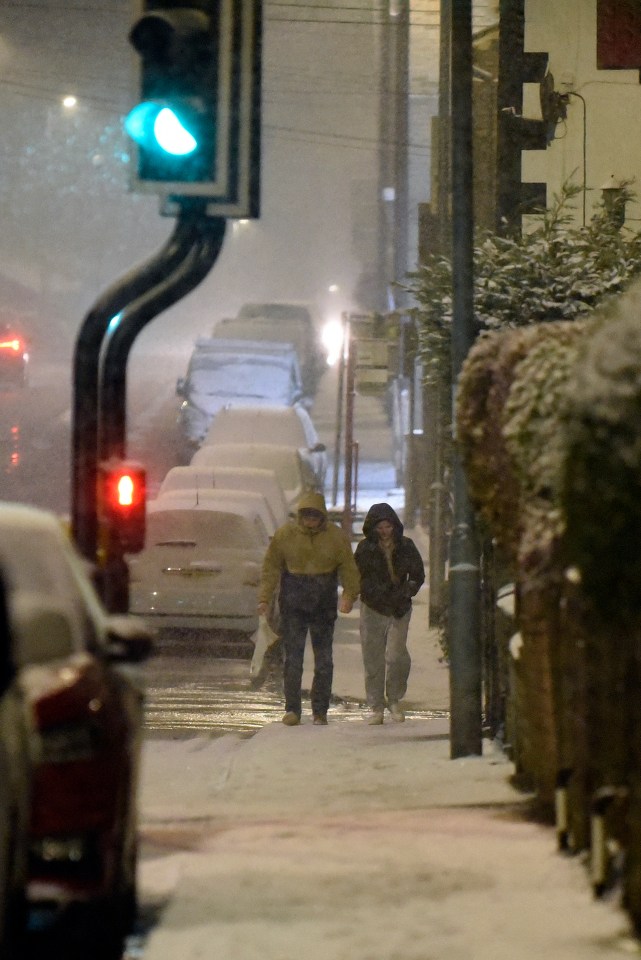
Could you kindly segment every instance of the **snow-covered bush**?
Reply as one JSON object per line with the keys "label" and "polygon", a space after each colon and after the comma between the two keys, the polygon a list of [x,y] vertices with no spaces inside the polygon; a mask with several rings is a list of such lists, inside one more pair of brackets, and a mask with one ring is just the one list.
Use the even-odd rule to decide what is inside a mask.
{"label": "snow-covered bush", "polygon": [[[573,202],[582,189],[566,183],[550,207],[533,220],[533,229],[511,237],[485,233],[479,236],[474,249],[474,320],[478,332],[519,327],[559,320],[571,320],[589,313],[608,296],[620,293],[641,270],[641,234],[625,229],[621,230],[602,208],[587,226],[576,227],[569,214]],[[452,267],[450,257],[431,253],[416,272],[409,275],[407,286],[417,304],[411,311],[419,330],[419,347],[427,381],[449,380],[452,309]]]}

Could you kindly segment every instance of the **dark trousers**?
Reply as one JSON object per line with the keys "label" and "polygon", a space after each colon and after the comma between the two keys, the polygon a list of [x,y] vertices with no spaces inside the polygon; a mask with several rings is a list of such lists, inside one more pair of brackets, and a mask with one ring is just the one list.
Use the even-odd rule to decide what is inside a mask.
{"label": "dark trousers", "polygon": [[301,611],[289,611],[285,613],[281,612],[281,631],[284,653],[284,690],[286,711],[301,715],[301,688],[306,638],[309,630],[314,656],[314,673],[311,691],[311,704],[313,714],[326,714],[329,707],[333,675],[333,662],[332,649],[335,618],[320,620],[316,617]]}

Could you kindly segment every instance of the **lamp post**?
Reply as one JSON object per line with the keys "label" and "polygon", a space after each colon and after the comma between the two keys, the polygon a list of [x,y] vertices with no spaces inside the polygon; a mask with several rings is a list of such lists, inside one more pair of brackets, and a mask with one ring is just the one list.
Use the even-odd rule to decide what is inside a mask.
{"label": "lamp post", "polygon": [[[482,754],[482,689],[480,635],[480,562],[473,510],[469,497],[460,452],[455,448],[453,468],[453,529],[450,544],[448,636],[450,663],[450,701],[451,705],[450,752],[452,758]],[[458,0],[450,6],[451,65],[452,163],[452,264],[453,280],[451,365],[454,389],[463,363],[475,337],[473,290],[473,169],[472,146],[472,0]]]}

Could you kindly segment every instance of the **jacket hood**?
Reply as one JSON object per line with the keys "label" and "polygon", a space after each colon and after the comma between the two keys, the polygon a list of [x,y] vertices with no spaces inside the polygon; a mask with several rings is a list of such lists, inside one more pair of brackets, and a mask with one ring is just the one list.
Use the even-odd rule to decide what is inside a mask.
{"label": "jacket hood", "polygon": [[364,520],[362,529],[365,537],[376,539],[375,528],[377,523],[383,520],[388,520],[394,525],[396,537],[400,538],[403,534],[404,527],[398,516],[392,507],[386,503],[378,503],[371,506]]}
{"label": "jacket hood", "polygon": [[297,511],[305,509],[313,509],[322,513],[325,519],[327,519],[327,509],[324,497],[322,494],[314,491],[307,491],[301,495],[296,506]]}

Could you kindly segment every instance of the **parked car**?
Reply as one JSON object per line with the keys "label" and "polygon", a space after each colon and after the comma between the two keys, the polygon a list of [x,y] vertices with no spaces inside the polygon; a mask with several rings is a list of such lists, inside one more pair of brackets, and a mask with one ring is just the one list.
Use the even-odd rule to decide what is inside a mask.
{"label": "parked car", "polygon": [[267,346],[249,341],[201,338],[197,341],[189,363],[186,377],[178,379],[176,393],[184,399],[177,418],[187,459],[200,446],[214,417],[224,406],[253,405],[292,405],[301,399],[303,391],[297,355],[291,346],[279,344]]}
{"label": "parked car", "polygon": [[[263,524],[270,537],[278,526],[275,515],[268,500],[261,491],[202,486],[193,486],[176,489],[171,493],[172,501],[183,499],[188,502],[204,500],[208,502],[213,498],[216,504],[222,506],[229,504],[229,509],[233,510],[238,505],[252,509]],[[186,466],[185,470],[192,470],[195,478],[196,468]]]}
{"label": "parked car", "polygon": [[27,873],[27,858],[29,846],[28,829],[33,761],[31,754],[31,734],[29,722],[24,710],[14,657],[13,637],[8,614],[4,576],[0,575],[0,957],[19,960],[20,940],[24,933],[26,920],[25,912]]}
{"label": "parked car", "polygon": [[224,318],[214,326],[213,336],[265,341],[276,340],[287,341],[293,344],[299,356],[305,394],[311,397],[315,395],[319,381],[327,366],[327,354],[322,344],[319,327],[313,314],[315,310],[308,304],[285,302],[250,302],[242,305],[235,318]]}
{"label": "parked car", "polygon": [[0,389],[6,387],[21,387],[26,384],[29,355],[26,337],[18,328],[16,324],[5,322],[0,322]]}
{"label": "parked car", "polygon": [[222,466],[251,467],[273,470],[284,492],[289,512],[295,511],[297,502],[305,490],[322,490],[319,479],[314,473],[311,463],[301,455],[300,451],[290,446],[270,444],[254,444],[236,443],[204,446],[198,450],[192,459],[192,465],[200,467],[213,464]]}
{"label": "parked car", "polygon": [[253,468],[209,466],[195,466],[190,465],[172,467],[163,480],[158,492],[158,496],[184,489],[226,489],[251,491],[263,494],[269,505],[277,527],[285,522],[288,516],[288,509],[283,490],[272,470]]}
{"label": "parked car", "polygon": [[146,548],[130,560],[131,584],[131,608],[160,629],[186,629],[198,634],[211,635],[212,630],[231,631],[240,642],[253,634],[257,627],[257,592],[262,561],[269,542],[269,533],[249,494],[222,498],[217,490],[205,491],[178,491],[166,494],[148,503]]}
{"label": "parked car", "polygon": [[15,504],[0,504],[0,568],[5,571],[10,621],[14,637],[12,655],[22,710],[29,726],[29,755],[33,760],[28,831],[27,898],[31,907],[43,904],[66,917],[70,940],[102,960],[115,960],[121,956],[125,936],[133,924],[135,909],[137,830],[136,796],[143,723],[143,682],[130,665],[141,662],[152,650],[150,629],[136,617],[107,615],[95,593],[85,565],[53,513]]}
{"label": "parked car", "polygon": [[321,443],[310,415],[307,410],[298,405],[290,407],[232,407],[221,410],[212,423],[203,442],[203,446],[237,442],[240,438],[245,443],[270,443],[295,447],[300,450],[302,457],[308,460],[321,488],[324,486],[327,469],[327,456],[325,444]]}

